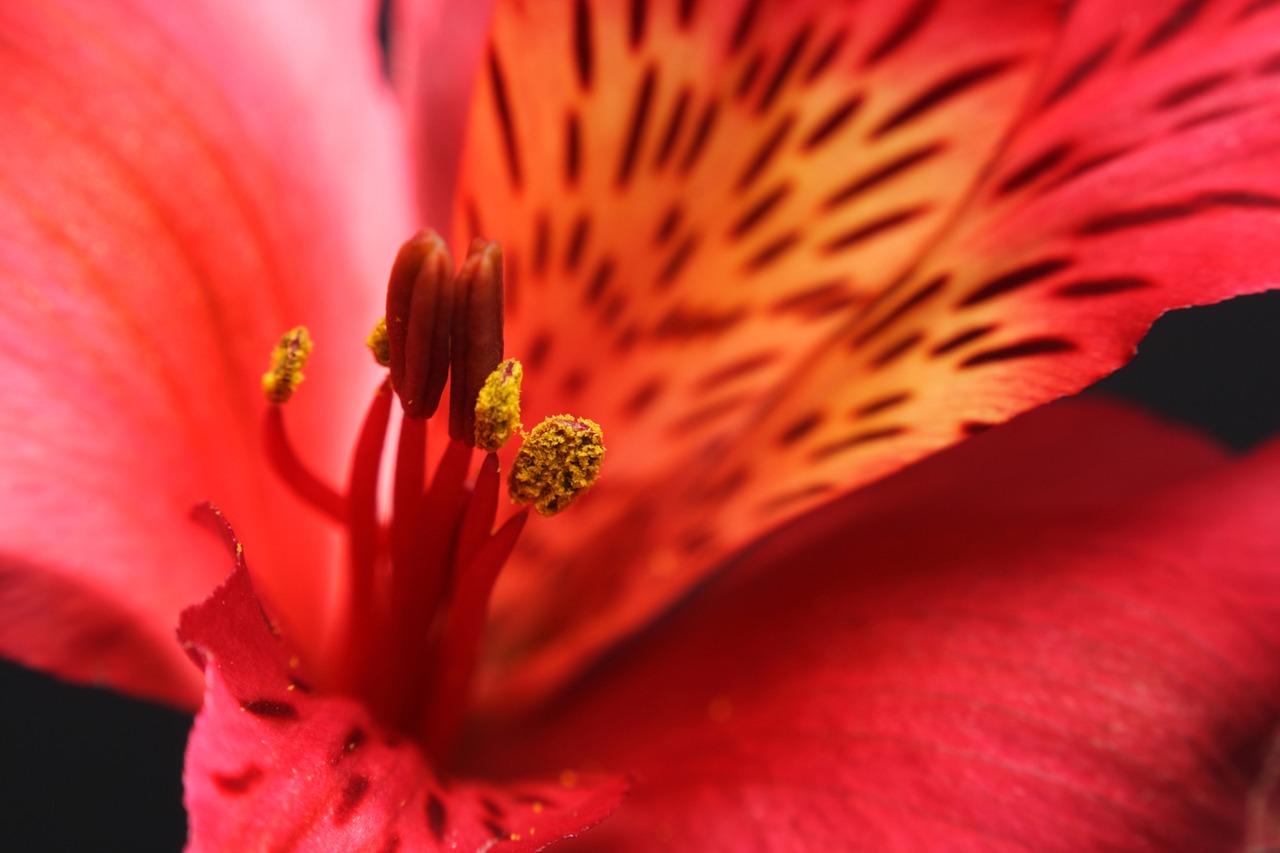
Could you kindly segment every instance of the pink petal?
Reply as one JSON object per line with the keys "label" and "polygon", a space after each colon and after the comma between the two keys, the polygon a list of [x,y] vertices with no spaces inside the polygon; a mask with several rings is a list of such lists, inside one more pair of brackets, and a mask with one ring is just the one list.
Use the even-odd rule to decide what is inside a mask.
{"label": "pink petal", "polygon": [[1189,437],[1127,413],[1059,404],[913,468],[769,541],[699,600],[658,627],[568,697],[553,718],[476,738],[493,766],[523,771],[570,762],[636,773],[636,788],[616,815],[583,840],[591,850],[649,849],[659,840],[688,850],[889,849],[1183,850],[1232,849],[1242,844],[1246,802],[1280,716],[1280,510],[1273,493],[1280,474],[1280,444],[1237,463],[1219,464]]}
{"label": "pink petal", "polygon": [[577,778],[573,785],[528,783],[502,787],[464,782],[445,784],[430,770],[415,744],[388,736],[354,700],[313,695],[299,677],[277,627],[266,619],[242,562],[230,579],[205,602],[184,612],[179,636],[206,673],[207,692],[190,741],[184,778],[190,822],[189,851],[284,849],[306,851],[482,850],[500,841],[497,850],[532,851],[591,826],[615,809],[624,787],[614,780]]}
{"label": "pink petal", "polygon": [[349,402],[375,381],[362,338],[379,312],[380,290],[397,241],[411,230],[399,119],[379,73],[371,2],[174,3],[139,0],[88,4],[57,1],[0,8],[0,110],[5,122],[6,155],[0,163],[0,264],[9,294],[0,309],[0,381],[5,401],[0,466],[6,473],[0,567],[0,652],[26,663],[130,692],[194,707],[200,687],[171,640],[179,609],[204,595],[225,572],[218,541],[187,520],[193,505],[213,499],[223,506],[260,558],[260,582],[305,644],[317,642],[323,608],[325,554],[333,544],[267,475],[257,434],[264,409],[258,382],[275,338],[298,322],[308,324],[319,344],[305,385],[289,413],[304,454],[336,479],[359,414]]}
{"label": "pink petal", "polygon": [[424,222],[442,233],[448,233],[472,91],[486,37],[494,0],[469,0],[465,2],[441,2],[437,0],[400,0],[392,3],[393,20],[391,44],[395,85],[409,111],[411,144],[417,167],[417,195]]}

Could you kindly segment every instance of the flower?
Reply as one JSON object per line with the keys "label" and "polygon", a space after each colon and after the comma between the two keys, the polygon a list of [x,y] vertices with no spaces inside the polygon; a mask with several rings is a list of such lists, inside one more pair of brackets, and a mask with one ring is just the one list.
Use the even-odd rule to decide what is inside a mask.
{"label": "flower", "polygon": [[[833,846],[854,835],[866,846],[1017,844],[1200,846],[1237,839],[1278,703],[1273,448],[1235,465],[1180,433],[1110,408],[1051,408],[839,500],[930,452],[1083,385],[1119,365],[1160,310],[1264,288],[1275,278],[1276,9],[1267,3],[1151,3],[1119,19],[1102,4],[919,3],[854,9],[823,4],[588,2],[500,5],[479,64],[446,64],[445,80],[480,69],[460,170],[434,159],[417,181],[429,211],[457,175],[458,228],[500,239],[507,262],[507,351],[525,355],[526,409],[538,417],[568,402],[605,426],[612,454],[599,488],[561,520],[530,529],[497,588],[480,693],[455,757],[393,739],[376,707],[309,687],[291,672],[324,670],[335,537],[264,470],[254,373],[279,333],[303,321],[319,343],[288,417],[304,458],[331,472],[360,386],[378,382],[353,355],[379,308],[367,289],[411,227],[404,141],[369,45],[348,39],[369,21],[364,6],[166,9],[142,1],[91,11],[54,4],[4,10],[16,155],[3,166],[12,303],[6,467],[29,494],[8,515],[2,650],[60,674],[190,706],[198,685],[165,634],[180,607],[213,588],[226,560],[184,517],[190,504],[216,497],[246,543],[250,564],[186,617],[182,633],[209,681],[187,768],[196,848],[225,832],[379,849],[462,839],[531,847],[604,817],[622,794],[616,773],[634,773],[633,795],[583,842],[740,847]],[[448,145],[459,110],[429,98],[441,59],[479,43],[429,25],[435,6],[405,6],[400,64],[415,144]],[[564,693],[566,680],[702,587],[703,593]],[[1257,832],[1266,831],[1268,787],[1252,800]],[[551,789],[512,780],[552,773]],[[260,618],[254,587],[279,620]]]}

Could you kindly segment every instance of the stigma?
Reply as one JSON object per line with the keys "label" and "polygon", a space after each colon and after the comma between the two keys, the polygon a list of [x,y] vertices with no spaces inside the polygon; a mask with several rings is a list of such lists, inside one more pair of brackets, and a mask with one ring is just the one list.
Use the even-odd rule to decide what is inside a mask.
{"label": "stigma", "polygon": [[[392,264],[384,314],[365,341],[376,362],[389,371],[375,391],[354,450],[346,489],[334,489],[304,466],[288,441],[279,405],[295,392],[313,343],[303,327],[289,331],[276,346],[262,388],[271,405],[265,425],[268,454],[277,472],[301,498],[343,526],[347,541],[345,572],[333,604],[335,632],[314,669],[321,687],[359,697],[384,724],[416,738],[431,757],[445,758],[467,709],[472,680],[483,650],[484,624],[491,591],[527,520],[529,507],[548,517],[572,505],[598,478],[605,451],[600,426],[589,420],[562,414],[546,419],[525,436],[521,423],[522,364],[504,356],[502,251],[496,242],[474,240],[457,272],[447,246],[437,234],[426,229],[404,243]],[[427,424],[439,411],[448,387],[448,440],[431,471]],[[525,437],[507,476],[507,494],[522,509],[500,511],[501,464],[497,454],[515,436]],[[379,487],[393,404],[398,399],[401,414],[390,490]],[[485,455],[474,465],[477,448]]]}

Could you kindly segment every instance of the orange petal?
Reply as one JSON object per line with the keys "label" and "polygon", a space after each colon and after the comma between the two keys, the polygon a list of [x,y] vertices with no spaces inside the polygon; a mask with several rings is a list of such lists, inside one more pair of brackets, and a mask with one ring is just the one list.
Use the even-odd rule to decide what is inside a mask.
{"label": "orange petal", "polygon": [[498,635],[503,652],[532,681],[571,668],[619,635],[642,624],[734,551],[797,514],[1035,405],[1079,389],[1125,362],[1151,321],[1164,310],[1263,289],[1280,277],[1280,115],[1273,106],[1280,91],[1280,10],[1263,3],[1153,2],[1120,16],[1105,2],[1076,2],[1065,17],[1046,5],[928,0],[907,4],[565,2],[524,13],[518,4],[500,5],[475,102],[458,203],[460,229],[503,241],[508,257],[509,354],[525,360],[530,417],[569,409],[602,424],[612,452],[599,487],[568,520],[528,532],[524,571],[499,590]]}

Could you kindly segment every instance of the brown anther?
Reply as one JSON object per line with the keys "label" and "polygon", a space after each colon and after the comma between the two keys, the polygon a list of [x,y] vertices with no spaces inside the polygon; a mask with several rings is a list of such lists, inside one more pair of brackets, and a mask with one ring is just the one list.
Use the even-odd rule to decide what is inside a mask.
{"label": "brown anther", "polygon": [[449,430],[451,437],[474,447],[475,440],[475,407],[478,396],[487,378],[503,359],[503,270],[501,249],[497,243],[477,239],[473,243],[457,277],[452,330],[450,419]]}
{"label": "brown anther", "polygon": [[453,314],[453,260],[441,236],[429,229],[425,229],[403,244],[392,266],[387,292],[386,318],[391,383],[399,397],[406,416],[417,418],[429,417],[436,411],[448,376],[449,364],[449,337]]}

